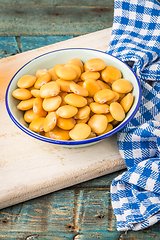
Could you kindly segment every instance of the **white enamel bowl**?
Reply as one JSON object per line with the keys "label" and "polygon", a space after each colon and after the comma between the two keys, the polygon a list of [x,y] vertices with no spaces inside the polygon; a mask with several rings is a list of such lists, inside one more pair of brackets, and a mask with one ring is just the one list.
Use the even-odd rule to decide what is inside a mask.
{"label": "white enamel bowl", "polygon": [[[111,136],[119,131],[133,118],[137,111],[139,107],[141,99],[141,89],[139,81],[135,74],[129,66],[115,57],[112,56],[104,52],[96,50],[91,49],[79,48],[70,48],[66,49],[62,49],[46,53],[35,58],[28,62],[22,67],[18,70],[11,80],[7,88],[5,101],[8,114],[12,120],[22,131],[30,136],[42,141],[54,144],[65,147],[82,147],[91,145]],[[73,58],[78,58],[85,62],[89,59],[94,58],[100,58],[104,60],[107,65],[111,65],[117,67],[121,71],[124,78],[130,81],[133,85],[134,104],[130,110],[127,114],[124,120],[115,128],[109,132],[100,136],[91,139],[87,139],[82,141],[70,141],[72,140],[67,141],[57,140],[51,139],[40,135],[29,130],[27,123],[23,119],[23,112],[17,109],[17,105],[19,101],[15,99],[12,95],[13,90],[17,89],[17,83],[18,79],[24,75],[29,74],[34,75],[38,69],[47,69],[51,68],[56,64],[60,63],[64,63]]]}

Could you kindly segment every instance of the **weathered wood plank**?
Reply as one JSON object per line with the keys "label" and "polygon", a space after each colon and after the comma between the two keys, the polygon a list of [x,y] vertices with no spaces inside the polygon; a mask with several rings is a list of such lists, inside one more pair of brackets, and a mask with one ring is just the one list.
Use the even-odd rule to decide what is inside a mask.
{"label": "weathered wood plank", "polygon": [[100,6],[104,7],[105,6],[109,6],[113,7],[114,5],[114,0],[100,0],[96,1],[92,0],[87,0],[89,1],[83,0],[79,1],[79,0],[45,0],[45,2],[42,0],[20,0],[22,1],[16,0],[0,0],[0,4],[2,5],[13,6],[13,5],[18,7],[19,6],[39,6],[43,7],[44,6],[48,7],[53,6],[88,6],[92,7],[93,6]]}
{"label": "weathered wood plank", "polygon": [[76,5],[72,6],[70,4],[61,6],[53,5],[49,6],[43,5],[26,5],[16,4],[4,4],[0,3],[0,36],[13,36],[36,35],[73,35],[75,36],[97,31],[112,26],[113,18],[113,6],[109,6],[105,4],[102,6],[90,6],[82,5],[77,7]]}
{"label": "weathered wood plank", "polygon": [[20,44],[19,46],[22,52],[38,48],[52,44],[56,43],[57,42],[65,41],[65,40],[73,38],[73,36],[45,36],[31,37],[25,36],[27,37],[20,37]]}
{"label": "weathered wood plank", "polygon": [[2,58],[17,54],[18,52],[19,54],[19,51],[15,37],[0,37],[0,58]]}
{"label": "weathered wood plank", "polygon": [[69,240],[74,239],[90,240],[91,239],[108,239],[115,240],[113,239],[134,240],[154,239],[156,240],[160,239],[159,231],[160,227],[160,222],[147,229],[136,232],[130,231],[126,234],[122,232],[118,232],[116,229],[116,223],[110,201],[109,185],[101,189],[100,188],[88,189],[89,188],[76,189],[76,186],[43,196],[43,197],[34,199],[14,206],[3,209],[0,212],[0,239],[24,239],[29,240],[40,239],[38,240],[46,239],[50,240],[51,239],[58,240],[65,239]]}

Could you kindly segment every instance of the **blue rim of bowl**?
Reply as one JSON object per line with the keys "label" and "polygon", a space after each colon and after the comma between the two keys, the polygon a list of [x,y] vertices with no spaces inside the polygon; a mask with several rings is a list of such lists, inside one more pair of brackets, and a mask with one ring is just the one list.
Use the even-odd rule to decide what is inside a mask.
{"label": "blue rim of bowl", "polygon": [[[90,144],[95,142],[100,141],[113,135],[119,131],[125,126],[126,126],[129,121],[134,117],[139,107],[141,100],[142,94],[141,90],[141,86],[138,78],[132,69],[124,62],[118,58],[112,55],[102,51],[94,49],[86,48],[66,48],[64,49],[60,49],[51,51],[38,56],[32,59],[22,66],[15,74],[12,78],[8,85],[6,92],[5,99],[5,103],[7,111],[11,119],[15,124],[18,127],[24,132],[30,136],[42,141],[54,144],[61,145],[74,145],[81,145]],[[69,50],[86,50],[98,52],[109,55],[110,56],[113,58],[114,58],[121,62],[125,65],[131,70],[134,75],[137,81],[138,86],[139,90],[139,96],[136,107],[131,115],[127,120],[123,122],[115,128],[109,132],[105,134],[93,138],[82,140],[77,141],[67,140],[69,141],[63,140],[59,140],[48,138],[37,133],[35,133],[30,130],[19,123],[12,114],[8,102],[8,94],[10,86],[16,75],[27,65],[33,61],[46,55],[56,52],[62,51],[66,51]]]}

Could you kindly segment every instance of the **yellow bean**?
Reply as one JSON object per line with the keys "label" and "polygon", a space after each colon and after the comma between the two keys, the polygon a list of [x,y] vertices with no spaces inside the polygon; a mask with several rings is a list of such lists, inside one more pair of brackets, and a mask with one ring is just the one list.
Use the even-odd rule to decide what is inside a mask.
{"label": "yellow bean", "polygon": [[29,127],[32,131],[37,132],[42,132],[43,131],[44,117],[39,117],[35,119],[29,124]]}
{"label": "yellow bean", "polygon": [[52,112],[48,113],[48,114],[44,120],[44,131],[47,132],[51,131],[56,125],[57,121],[57,116],[55,112]]}
{"label": "yellow bean", "polygon": [[83,65],[82,61],[78,58],[72,58],[74,59],[70,59],[69,62],[68,60],[66,64],[73,64],[79,66],[81,68],[81,72],[83,72]]}
{"label": "yellow bean", "polygon": [[99,114],[95,114],[89,119],[88,124],[91,128],[91,130],[97,134],[101,134],[102,133],[106,130],[108,122],[107,119],[108,118],[104,115]]}
{"label": "yellow bean", "polygon": [[101,76],[104,81],[108,83],[111,83],[118,79],[120,79],[122,76],[121,71],[115,67],[113,66],[106,66],[104,70],[101,72]]}
{"label": "yellow bean", "polygon": [[88,96],[88,92],[87,89],[86,89],[83,87],[75,83],[71,83],[70,86],[71,91],[76,94],[82,96],[86,96],[84,97]]}
{"label": "yellow bean", "polygon": [[42,105],[43,101],[41,97],[37,97],[39,98],[35,98],[33,104],[33,109],[34,113],[38,114],[36,115],[40,114],[40,113],[43,109]]}
{"label": "yellow bean", "polygon": [[100,135],[105,134],[109,132],[113,129],[113,125],[110,123],[109,122],[106,129],[103,133],[99,134],[97,135]]}
{"label": "yellow bean", "polygon": [[83,107],[87,104],[87,100],[82,96],[77,95],[73,93],[68,93],[70,94],[66,95],[64,99],[66,103],[75,107]]}
{"label": "yellow bean", "polygon": [[21,110],[25,111],[30,109],[33,108],[33,103],[35,98],[33,98],[26,100],[22,100],[17,106],[18,109]]}
{"label": "yellow bean", "polygon": [[99,72],[95,72],[87,71],[88,72],[83,72],[81,75],[81,79],[84,81],[88,79],[92,79],[96,80],[99,79],[100,75],[100,73]]}
{"label": "yellow bean", "polygon": [[17,99],[22,100],[26,100],[31,98],[32,96],[31,92],[27,89],[18,88],[16,89],[12,92],[12,96]]}
{"label": "yellow bean", "polygon": [[72,64],[65,64],[65,67],[68,67],[72,69],[76,72],[77,76],[74,80],[74,81],[79,79],[81,75],[81,69],[78,65]]}
{"label": "yellow bean", "polygon": [[24,119],[27,123],[31,123],[34,119],[38,118],[38,115],[35,113],[34,113],[33,109],[29,109],[31,110],[27,110],[24,115]]}
{"label": "yellow bean", "polygon": [[47,73],[49,71],[46,69],[38,69],[36,72],[36,77],[37,79],[41,77],[43,75]]}
{"label": "yellow bean", "polygon": [[118,121],[123,121],[123,120],[125,117],[125,113],[123,107],[119,104],[121,103],[116,102],[112,102],[114,103],[111,103],[110,108],[110,112],[113,118]]}
{"label": "yellow bean", "polygon": [[100,85],[101,89],[111,89],[111,87],[109,86],[110,85],[101,80],[97,80],[97,83]]}
{"label": "yellow bean", "polygon": [[81,80],[77,82],[77,84],[83,87],[83,80],[82,82]]}
{"label": "yellow bean", "polygon": [[64,64],[57,64],[54,66],[54,70],[57,76],[57,69],[62,66],[64,66]]}
{"label": "yellow bean", "polygon": [[89,119],[89,116],[83,119],[76,119],[76,123],[87,123]]}
{"label": "yellow bean", "polygon": [[107,116],[108,123],[113,121],[114,119],[110,113],[105,114],[106,118]]}
{"label": "yellow bean", "polygon": [[85,106],[83,107],[78,109],[78,113],[75,115],[75,119],[85,119],[89,116],[90,112],[90,107],[89,106]]}
{"label": "yellow bean", "polygon": [[71,92],[70,85],[72,83],[74,83],[74,81],[65,80],[59,79],[55,81],[60,85],[60,90],[66,92]]}
{"label": "yellow bean", "polygon": [[62,101],[61,97],[59,96],[54,96],[56,97],[46,98],[43,100],[43,104],[42,105],[44,110],[48,111],[52,111],[57,110],[57,109],[60,105]]}
{"label": "yellow bean", "polygon": [[25,75],[23,76],[18,80],[17,85],[19,88],[28,88],[33,86],[36,81],[36,77],[31,75]]}
{"label": "yellow bean", "polygon": [[56,112],[58,116],[62,117],[63,118],[70,118],[76,115],[78,111],[78,109],[76,107],[68,105],[64,105],[64,106],[59,107]]}
{"label": "yellow bean", "polygon": [[119,93],[115,92],[113,93],[115,93],[115,97],[109,101],[107,101],[108,106],[109,105],[113,102],[114,102],[118,101],[120,96],[119,97]]}
{"label": "yellow bean", "polygon": [[101,59],[99,58],[91,58],[93,59],[88,59],[90,60],[86,61],[84,65],[85,71],[87,70],[90,71],[102,71],[106,66],[105,62]]}
{"label": "yellow bean", "polygon": [[58,117],[57,122],[57,126],[62,129],[65,130],[70,130],[75,126],[76,122],[74,118],[66,118]]}
{"label": "yellow bean", "polygon": [[119,95],[118,103],[119,102],[127,95],[124,93],[118,93]]}
{"label": "yellow bean", "polygon": [[111,91],[113,90],[107,89],[103,89],[101,90],[96,93],[95,92],[94,98],[95,102],[101,103],[102,104],[113,99],[115,96],[115,92]]}
{"label": "yellow bean", "polygon": [[58,77],[55,72],[55,68],[53,67],[54,68],[50,68],[48,71],[51,76],[51,80],[54,81],[55,81],[59,78]]}
{"label": "yellow bean", "polygon": [[69,140],[70,138],[69,134],[69,130],[64,130],[60,128],[57,126],[55,126],[54,129],[49,132],[49,134],[50,138],[58,140]]}
{"label": "yellow bean", "polygon": [[40,88],[40,96],[43,98],[47,98],[51,97],[56,96],[59,94],[60,90],[60,84],[59,86],[58,82],[56,82],[52,81],[52,82],[47,83]]}
{"label": "yellow bean", "polygon": [[40,90],[38,89],[33,89],[32,88],[31,93],[34,97],[40,97]]}
{"label": "yellow bean", "polygon": [[110,123],[108,123],[107,127],[104,133],[103,134],[108,132],[112,130],[113,129],[113,125]]}
{"label": "yellow bean", "polygon": [[74,80],[77,76],[77,74],[72,68],[64,66],[62,66],[58,68],[56,72],[57,76],[62,79],[65,80]]}
{"label": "yellow bean", "polygon": [[34,85],[34,86],[36,89],[40,89],[44,84],[48,83],[51,79],[51,75],[49,73],[45,73],[47,74],[43,74],[40,78],[37,79]]}
{"label": "yellow bean", "polygon": [[88,80],[84,81],[83,86],[88,92],[88,96],[91,97],[93,97],[95,93],[101,90],[101,88],[99,84],[98,84],[96,80],[92,79],[86,79]]}
{"label": "yellow bean", "polygon": [[133,104],[134,99],[133,94],[129,93],[120,101],[120,103],[122,106],[126,114],[128,112]]}
{"label": "yellow bean", "polygon": [[62,106],[67,105],[67,104],[64,99],[65,97],[68,93],[66,92],[60,92],[59,95],[61,97],[62,101],[60,106]]}
{"label": "yellow bean", "polygon": [[91,102],[89,106],[90,106],[92,112],[98,114],[105,114],[109,112],[109,105],[105,104],[101,104],[96,102]]}
{"label": "yellow bean", "polygon": [[133,87],[132,83],[129,81],[125,79],[119,79],[115,81],[112,85],[112,90],[117,92],[120,93],[128,93],[132,91]]}
{"label": "yellow bean", "polygon": [[69,131],[70,138],[74,140],[83,140],[87,138],[90,134],[91,133],[91,129],[87,124],[83,123],[79,123],[75,125],[73,129]]}

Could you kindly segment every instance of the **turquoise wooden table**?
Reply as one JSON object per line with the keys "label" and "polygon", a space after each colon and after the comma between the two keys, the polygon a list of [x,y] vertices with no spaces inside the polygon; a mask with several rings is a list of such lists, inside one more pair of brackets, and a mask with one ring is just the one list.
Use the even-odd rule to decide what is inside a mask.
{"label": "turquoise wooden table", "polygon": [[[93,239],[99,239],[103,240],[108,239],[116,240],[160,239],[160,222],[148,228],[137,232],[130,231],[126,233],[116,231],[116,220],[112,209],[110,195],[110,185],[113,179],[125,170],[121,170],[71,187],[9,207],[0,210],[0,240],[11,239],[36,240],[51,240],[76,240],[81,239],[86,240]],[[72,0],[47,0],[43,1],[39,0],[23,0],[19,1],[15,0],[0,0],[0,58],[4,58],[10,56],[33,49],[69,39],[85,34],[111,27],[113,22],[113,13],[114,5],[113,0],[101,0],[97,1],[93,0],[84,1]]]}

